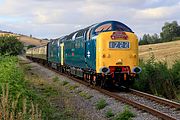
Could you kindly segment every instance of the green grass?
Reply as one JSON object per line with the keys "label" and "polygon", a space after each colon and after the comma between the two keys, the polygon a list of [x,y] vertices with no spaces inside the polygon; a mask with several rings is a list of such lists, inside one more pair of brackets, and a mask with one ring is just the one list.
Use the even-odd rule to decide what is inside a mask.
{"label": "green grass", "polygon": [[135,117],[135,114],[131,112],[127,106],[123,109],[125,110],[121,113],[119,113],[112,119],[115,120],[131,120],[132,117]]}
{"label": "green grass", "polygon": [[114,116],[114,112],[113,114],[112,109],[109,109],[105,114],[106,117],[109,118]]}
{"label": "green grass", "polygon": [[94,96],[92,96],[87,93],[82,91],[82,92],[79,93],[80,96],[86,99],[90,99]]}
{"label": "green grass", "polygon": [[59,79],[56,75],[53,79],[53,82],[55,82],[59,81]]}
{"label": "green grass", "polygon": [[79,87],[79,86],[75,84],[76,85],[70,85],[69,88],[70,90],[74,90]]}
{"label": "green grass", "polygon": [[49,96],[54,96],[58,94],[58,92],[57,91],[53,89],[54,88],[50,86],[46,86],[45,88],[44,86],[44,95]]}
{"label": "green grass", "polygon": [[78,94],[83,91],[81,90],[76,90],[75,93]]}
{"label": "green grass", "polygon": [[69,84],[69,82],[64,80],[63,82],[62,80],[62,85],[64,86],[68,84]]}
{"label": "green grass", "polygon": [[100,99],[96,104],[95,106],[97,107],[95,108],[99,110],[104,108],[108,105],[104,99]]}
{"label": "green grass", "polygon": [[[41,111],[41,107],[36,107],[37,105],[41,103],[36,101],[38,101],[38,96],[35,95],[33,91],[28,89],[28,84],[26,80],[25,81],[24,71],[23,71],[18,63],[18,58],[13,56],[0,56],[0,96],[2,96],[0,99],[0,112],[3,115],[7,115],[6,117],[0,115],[1,119],[7,120],[10,114],[11,114],[12,119],[16,119],[15,118],[19,119],[23,119],[24,117],[28,119],[34,119],[35,112],[37,111],[36,108],[39,111]],[[43,116],[39,119],[43,118],[44,113],[42,113],[41,116]],[[26,114],[24,115],[22,117],[22,114]],[[4,87],[6,84],[6,88]],[[2,110],[4,111],[2,112],[1,110]]]}

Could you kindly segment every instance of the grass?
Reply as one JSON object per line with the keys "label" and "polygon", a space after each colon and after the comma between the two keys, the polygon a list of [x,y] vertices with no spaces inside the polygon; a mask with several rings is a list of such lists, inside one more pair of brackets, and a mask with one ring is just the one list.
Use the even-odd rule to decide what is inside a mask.
{"label": "grass", "polygon": [[43,90],[45,90],[43,92],[45,96],[55,96],[59,93],[57,91],[53,89],[54,88],[50,86],[46,86],[46,88],[45,86]]}
{"label": "grass", "polygon": [[124,111],[122,113],[118,113],[113,119],[114,120],[131,120],[132,117],[135,117],[135,114],[131,112],[127,106],[125,106]]}
{"label": "grass", "polygon": [[[171,42],[163,43],[155,44],[147,45],[143,45],[139,47],[139,57],[140,59],[144,58],[142,59],[146,60],[150,58],[150,52],[153,52],[157,60],[158,61],[162,61],[166,60],[166,61],[168,65],[168,66],[172,66],[172,64],[175,64],[173,62],[178,59],[179,59],[180,53],[179,54],[180,48],[180,41],[173,41]],[[149,49],[150,48],[152,49]]]}
{"label": "grass", "polygon": [[[84,116],[84,111],[77,111],[75,105],[76,105],[73,101],[74,96],[71,94],[67,92],[67,88],[74,89],[78,87],[77,85],[70,85],[69,82],[65,81],[59,82],[55,82],[57,81],[57,77],[52,78],[52,80],[46,79],[42,77],[39,76],[41,75],[37,75],[34,71],[26,71],[26,78],[28,78],[29,89],[32,89],[39,98],[40,96],[40,103],[43,103],[41,107],[43,111],[42,112],[43,119],[58,120],[62,120],[81,119],[85,119]],[[31,72],[35,73],[32,76]],[[63,87],[64,86],[66,87]]]}
{"label": "grass", "polygon": [[68,84],[69,84],[69,82],[64,80],[63,82],[62,80],[62,85],[64,86]]}
{"label": "grass", "polygon": [[52,80],[54,81],[52,82],[56,82],[60,80],[59,79],[56,75]]}
{"label": "grass", "polygon": [[75,93],[78,94],[83,91],[81,90],[76,90]]}
{"label": "grass", "polygon": [[104,99],[100,99],[96,104],[95,107],[96,105],[96,109],[100,110],[104,108],[108,105]]}
{"label": "grass", "polygon": [[114,112],[113,114],[112,109],[109,109],[105,114],[106,117],[109,118],[114,116]]}
{"label": "grass", "polygon": [[[6,84],[2,86],[2,97],[0,99],[0,120],[22,120],[27,119],[36,120],[34,119],[39,120],[43,119],[42,118],[42,111],[38,109],[38,104],[34,105],[34,104],[31,100],[30,104],[30,107],[28,107],[27,100],[26,98],[20,99],[19,98],[21,94],[17,94],[16,98],[13,100],[9,98],[9,89],[8,84]],[[21,103],[22,103],[22,107],[17,106]]]}
{"label": "grass", "polygon": [[84,98],[87,99],[92,99],[90,98],[94,97],[85,92],[81,91],[80,93],[79,91],[79,95]]}
{"label": "grass", "polygon": [[69,88],[70,90],[74,90],[79,87],[79,86],[75,84],[76,85],[70,85]]}

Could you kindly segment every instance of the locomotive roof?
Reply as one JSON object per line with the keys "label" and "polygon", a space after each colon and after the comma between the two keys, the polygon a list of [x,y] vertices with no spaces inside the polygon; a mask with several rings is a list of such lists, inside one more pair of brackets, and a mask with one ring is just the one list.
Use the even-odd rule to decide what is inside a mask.
{"label": "locomotive roof", "polygon": [[68,40],[72,39],[74,37],[72,36],[80,37],[78,36],[83,36],[85,32],[86,32],[90,29],[95,29],[100,26],[107,23],[117,23],[121,25],[126,28],[127,31],[129,32],[133,32],[129,27],[122,23],[117,21],[105,21],[100,23],[94,24],[92,25],[83,29],[81,29],[70,34],[60,38],[61,41]]}

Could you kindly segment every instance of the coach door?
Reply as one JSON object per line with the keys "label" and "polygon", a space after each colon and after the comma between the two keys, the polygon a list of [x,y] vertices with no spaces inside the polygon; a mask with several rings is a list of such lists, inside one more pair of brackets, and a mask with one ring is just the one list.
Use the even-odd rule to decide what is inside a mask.
{"label": "coach door", "polygon": [[61,65],[64,65],[64,43],[60,44],[60,50],[61,48],[60,52],[61,50],[61,56],[60,54],[61,60]]}

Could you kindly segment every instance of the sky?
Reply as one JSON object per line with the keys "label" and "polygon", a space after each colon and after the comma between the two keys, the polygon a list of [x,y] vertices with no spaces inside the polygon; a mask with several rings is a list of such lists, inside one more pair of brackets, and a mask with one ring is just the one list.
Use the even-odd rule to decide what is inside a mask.
{"label": "sky", "polygon": [[0,0],[0,30],[3,30],[26,35],[31,35],[38,38],[57,38],[75,31],[93,24],[108,20],[114,20],[119,21],[125,24],[131,28],[136,34],[139,38],[148,33],[150,34],[159,33],[161,32],[161,29],[165,22],[169,22],[176,21],[180,24],[180,0]]}

